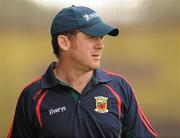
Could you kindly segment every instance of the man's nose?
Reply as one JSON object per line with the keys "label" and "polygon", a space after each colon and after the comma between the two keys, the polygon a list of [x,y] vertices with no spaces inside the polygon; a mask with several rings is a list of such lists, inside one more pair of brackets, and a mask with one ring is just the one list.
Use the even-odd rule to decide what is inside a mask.
{"label": "man's nose", "polygon": [[95,45],[95,48],[101,49],[104,48],[103,39],[102,37],[97,37]]}

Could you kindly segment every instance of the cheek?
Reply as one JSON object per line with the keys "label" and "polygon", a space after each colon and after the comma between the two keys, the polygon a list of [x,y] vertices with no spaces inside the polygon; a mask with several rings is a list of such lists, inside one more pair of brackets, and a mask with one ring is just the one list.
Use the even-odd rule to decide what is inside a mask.
{"label": "cheek", "polygon": [[82,57],[82,56],[86,57],[91,56],[92,51],[91,53],[92,49],[91,47],[93,46],[89,45],[86,41],[86,43],[81,42],[77,43],[75,46],[74,44],[72,48],[73,52],[74,53],[78,56]]}
{"label": "cheek", "polygon": [[74,41],[72,41],[71,46],[72,50],[71,48],[72,51],[71,51],[73,55],[73,59],[74,58],[78,59],[77,58],[81,61],[87,60],[85,61],[90,61],[92,57],[91,56],[93,53],[93,43],[86,40],[81,39],[77,39]]}
{"label": "cheek", "polygon": [[74,47],[71,52],[71,57],[75,60],[81,62],[79,61],[83,61],[87,60],[88,57],[90,57],[89,50],[86,48]]}
{"label": "cheek", "polygon": [[80,58],[80,60],[83,60],[81,61],[85,60],[89,60],[91,56],[90,51],[91,50],[85,49],[81,49],[77,52],[76,56]]}

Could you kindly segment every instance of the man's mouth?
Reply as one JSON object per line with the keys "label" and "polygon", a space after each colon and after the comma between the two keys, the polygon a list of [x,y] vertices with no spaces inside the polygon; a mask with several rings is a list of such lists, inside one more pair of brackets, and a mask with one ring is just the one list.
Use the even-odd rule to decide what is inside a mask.
{"label": "man's mouth", "polygon": [[100,59],[101,58],[100,54],[93,54],[92,57],[96,59]]}

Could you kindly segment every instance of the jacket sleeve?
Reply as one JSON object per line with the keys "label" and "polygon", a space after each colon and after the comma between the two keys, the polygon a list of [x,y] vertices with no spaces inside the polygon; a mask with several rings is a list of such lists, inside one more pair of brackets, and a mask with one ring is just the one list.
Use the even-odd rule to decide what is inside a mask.
{"label": "jacket sleeve", "polygon": [[8,135],[8,138],[24,138],[37,137],[36,132],[35,125],[34,125],[35,120],[34,113],[35,115],[33,99],[31,98],[30,91],[24,89],[20,96],[17,103],[16,108],[16,109],[13,122]]}
{"label": "jacket sleeve", "polygon": [[152,127],[148,121],[146,117],[142,111],[140,107],[136,98],[135,94],[132,89],[128,83],[126,83],[126,85],[125,89],[128,98],[127,99],[127,106],[125,110],[123,124],[123,138],[153,138],[157,137],[157,134]]}

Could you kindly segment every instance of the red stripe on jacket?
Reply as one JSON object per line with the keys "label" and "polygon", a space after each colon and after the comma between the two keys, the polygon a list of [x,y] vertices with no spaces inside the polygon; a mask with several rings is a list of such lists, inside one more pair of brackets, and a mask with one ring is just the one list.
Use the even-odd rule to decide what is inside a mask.
{"label": "red stripe on jacket", "polygon": [[[105,87],[109,89],[111,93],[115,96],[118,104],[118,112],[119,120],[121,117],[121,105],[122,105],[120,96],[118,94],[115,90],[108,85],[104,84],[103,84]],[[120,138],[120,131],[118,137],[119,138]]]}
{"label": "red stripe on jacket", "polygon": [[135,93],[128,80],[120,74],[112,72],[108,70],[104,69],[105,72],[110,75],[122,77],[129,85],[132,90],[134,96],[137,104],[138,106],[138,112],[142,121],[146,127],[149,131],[150,132],[151,132],[156,138],[158,134],[157,133],[152,127],[147,118],[144,114],[137,100]]}
{"label": "red stripe on jacket", "polygon": [[11,127],[8,134],[7,138],[10,138],[12,134],[12,133],[13,121],[11,124]]}
{"label": "red stripe on jacket", "polygon": [[111,91],[111,92],[116,98],[118,105],[118,109],[119,119],[121,116],[121,101],[120,97],[115,90],[114,90],[109,86],[105,84],[102,84],[107,88]]}
{"label": "red stripe on jacket", "polygon": [[36,106],[36,113],[38,120],[39,123],[41,128],[43,127],[42,124],[41,116],[40,109],[41,104],[44,98],[48,91],[46,91],[39,99]]}
{"label": "red stripe on jacket", "polygon": [[33,100],[36,100],[37,96],[42,92],[42,89],[41,89],[34,95]]}

